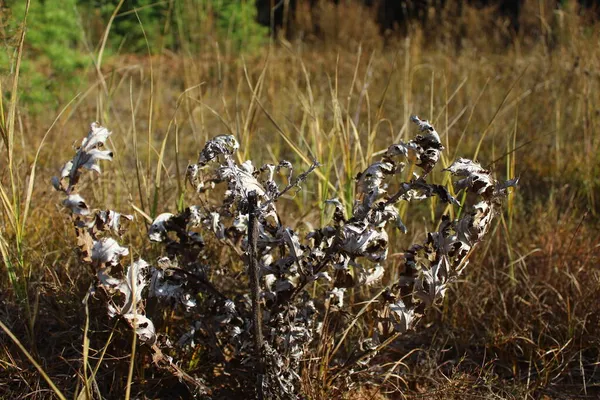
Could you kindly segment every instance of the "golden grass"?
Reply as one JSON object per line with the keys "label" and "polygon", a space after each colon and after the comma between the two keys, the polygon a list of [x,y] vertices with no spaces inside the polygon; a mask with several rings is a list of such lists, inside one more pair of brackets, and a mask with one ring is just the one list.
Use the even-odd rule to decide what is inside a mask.
{"label": "golden grass", "polygon": [[[337,196],[345,202],[353,197],[353,176],[390,142],[410,137],[408,117],[413,113],[434,122],[446,147],[446,165],[457,155],[475,156],[502,178],[521,177],[520,189],[509,199],[508,210],[479,251],[467,274],[440,308],[433,311],[418,332],[403,337],[378,359],[387,379],[380,391],[362,388],[361,398],[545,398],[593,398],[600,393],[600,306],[600,255],[598,214],[600,210],[600,68],[599,25],[586,24],[572,11],[553,13],[540,2],[525,3],[540,16],[523,22],[523,35],[514,39],[497,30],[489,11],[466,10],[461,17],[443,19],[437,33],[414,28],[408,38],[383,40],[369,23],[361,32],[361,9],[323,10],[321,37],[277,42],[255,55],[224,54],[216,44],[199,55],[163,53],[152,57],[124,55],[106,59],[62,114],[55,110],[33,117],[6,100],[2,115],[8,146],[2,147],[0,178],[4,206],[0,215],[0,243],[5,267],[18,266],[21,277],[7,269],[0,273],[0,318],[31,353],[26,357],[4,336],[0,336],[0,398],[50,398],[29,357],[33,357],[58,388],[70,398],[76,393],[100,393],[109,399],[144,391],[186,393],[176,380],[148,368],[148,352],[141,348],[130,365],[131,336],[122,325],[114,333],[100,301],[90,299],[90,321],[81,302],[93,276],[81,269],[73,249],[74,236],[49,182],[90,122],[98,119],[111,129],[115,162],[106,166],[92,204],[139,215],[127,239],[137,250],[152,251],[144,239],[146,220],[141,216],[176,210],[194,199],[186,190],[181,171],[194,159],[207,138],[227,132],[238,136],[245,155],[260,163],[286,158],[309,165],[314,157],[323,165],[304,190],[289,200],[287,224],[318,223],[323,219],[323,200]],[[411,235],[422,235],[438,222],[433,202],[430,206],[403,209]],[[29,218],[15,220],[21,201],[26,199]],[[398,253],[415,237],[395,237]],[[25,296],[18,294],[14,280],[25,283]],[[313,23],[307,14],[301,14],[301,28]],[[343,397],[332,388],[323,397]],[[391,269],[400,267],[398,258],[390,258]],[[229,259],[215,250],[220,261]]]}

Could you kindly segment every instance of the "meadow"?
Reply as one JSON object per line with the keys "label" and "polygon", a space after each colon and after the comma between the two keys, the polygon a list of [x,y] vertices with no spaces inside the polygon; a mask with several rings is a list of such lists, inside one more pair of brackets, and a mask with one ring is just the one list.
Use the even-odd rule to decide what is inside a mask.
{"label": "meadow", "polygon": [[[333,219],[327,199],[338,198],[342,209],[351,213],[358,173],[380,158],[392,143],[409,142],[418,132],[410,117],[415,115],[434,124],[445,150],[428,178],[452,190],[451,179],[445,171],[459,156],[477,160],[500,181],[519,178],[518,187],[508,195],[484,240],[478,244],[464,273],[448,287],[445,298],[427,309],[425,316],[342,382],[328,379],[326,364],[300,377],[306,398],[390,399],[583,399],[600,397],[600,203],[600,24],[573,6],[558,11],[543,1],[525,1],[519,32],[511,32],[492,9],[443,10],[434,24],[409,26],[408,35],[381,34],[368,10],[351,5],[324,6],[317,15],[300,8],[293,33],[255,40],[261,29],[246,38],[225,30],[187,1],[156,37],[145,33],[143,17],[129,28],[141,39],[141,50],[126,51],[126,37],[114,42],[112,26],[120,12],[85,15],[86,46],[76,49],[83,65],[76,70],[77,82],[69,82],[27,41],[32,32],[17,29],[2,42],[10,64],[1,77],[0,234],[0,399],[191,398],[193,390],[182,374],[201,377],[214,389],[213,398],[238,398],[244,386],[226,366],[192,347],[175,351],[179,371],[155,366],[150,346],[140,343],[125,320],[107,316],[105,295],[96,286],[96,274],[82,259],[73,224],[51,182],[96,120],[113,132],[107,142],[114,161],[101,163],[102,173],[86,172],[80,185],[91,205],[135,216],[121,242],[128,244],[132,259],[142,256],[150,262],[166,251],[146,239],[153,220],[162,213],[178,213],[197,202],[197,194],[186,178],[187,165],[196,163],[205,143],[218,135],[233,135],[239,143],[237,161],[253,160],[255,166],[289,160],[299,175],[317,161],[321,164],[302,184],[302,190],[288,192],[278,200],[279,217],[289,226],[308,231]],[[398,207],[408,234],[391,233],[383,283],[392,281],[402,270],[407,249],[439,228],[443,215],[459,216],[462,210],[432,197],[419,203],[403,203]],[[215,239],[207,239],[203,262],[214,265],[214,280],[237,296],[246,293],[249,285],[242,256]],[[183,312],[160,310],[160,329],[176,338],[188,330]],[[363,291],[351,293],[344,322],[363,312]],[[33,85],[33,71],[46,79]],[[349,335],[369,330],[367,323]],[[353,348],[339,350],[351,358]]]}

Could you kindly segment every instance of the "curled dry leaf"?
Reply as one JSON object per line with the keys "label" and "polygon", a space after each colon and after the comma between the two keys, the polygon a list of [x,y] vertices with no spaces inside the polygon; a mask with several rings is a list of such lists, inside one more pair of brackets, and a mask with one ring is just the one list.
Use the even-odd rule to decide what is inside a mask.
{"label": "curled dry leaf", "polygon": [[372,261],[382,261],[387,258],[388,248],[388,236],[385,230],[372,227],[364,223],[355,223],[344,225],[340,233],[341,248],[349,255],[353,257],[363,256]]}
{"label": "curled dry leaf", "polygon": [[112,210],[101,210],[96,213],[95,226],[101,231],[108,230],[115,234],[120,235],[125,231],[121,223],[122,218],[129,221],[133,221],[133,215],[126,214],[122,214]]}
{"label": "curled dry leaf", "polygon": [[166,237],[168,230],[166,225],[174,215],[170,213],[163,213],[158,215],[152,223],[149,230],[148,235],[149,239],[154,242],[162,242]]}
{"label": "curled dry leaf", "polygon": [[90,215],[90,210],[85,201],[79,194],[72,194],[67,196],[67,198],[63,200],[63,204],[70,209],[73,214],[80,215]]}
{"label": "curled dry leaf", "polygon": [[444,169],[456,176],[467,176],[472,174],[487,173],[487,171],[482,168],[480,164],[471,160],[463,158],[457,158],[448,168]]}
{"label": "curled dry leaf", "polygon": [[[100,174],[101,170],[98,162],[101,160],[112,160],[113,155],[112,151],[102,149],[107,139],[111,134],[106,128],[93,121],[90,127],[87,137],[83,139],[81,146],[77,150],[75,156],[62,167],[60,177],[56,177],[52,178],[52,183],[56,190],[71,193],[79,178],[82,168],[94,171]],[[64,182],[68,179],[68,182]]]}
{"label": "curled dry leaf", "polygon": [[391,312],[394,329],[398,332],[402,333],[412,328],[413,324],[415,320],[415,313],[414,309],[407,308],[402,300],[398,300],[397,302],[389,305],[390,312]]}
{"label": "curled dry leaf", "polygon": [[423,169],[425,173],[429,173],[434,168],[438,161],[441,152],[444,148],[441,143],[439,134],[428,121],[421,120],[416,116],[412,116],[411,120],[416,123],[423,134],[418,136],[407,145],[409,152],[409,158],[412,151],[416,160],[416,164]]}
{"label": "curled dry leaf", "polygon": [[336,287],[327,292],[328,296],[332,299],[334,305],[338,307],[338,308],[342,308],[344,304],[344,296],[346,289],[347,288],[342,288]]}
{"label": "curled dry leaf", "polygon": [[142,294],[148,283],[146,277],[149,267],[146,261],[140,259],[131,265],[126,269],[125,276],[121,279],[112,278],[107,276],[102,281],[108,291],[112,292],[119,291],[122,295],[122,299],[118,304],[115,299],[109,306],[109,316],[113,316],[119,315],[125,318],[134,329],[142,342],[154,343],[156,336],[154,325],[151,320],[144,315]]}
{"label": "curled dry leaf", "polygon": [[220,135],[207,142],[199,157],[199,165],[203,166],[214,160],[220,156],[231,155],[235,153],[239,148],[239,144],[233,135]]}
{"label": "curled dry leaf", "polygon": [[92,249],[91,260],[100,264],[104,264],[114,266],[118,264],[121,257],[127,256],[129,254],[129,250],[125,247],[121,247],[114,238],[106,237],[94,242]]}
{"label": "curled dry leaf", "polygon": [[373,285],[378,282],[382,279],[385,272],[384,266],[378,264],[373,268],[369,269],[365,274],[361,274],[359,281],[359,283],[369,286]]}

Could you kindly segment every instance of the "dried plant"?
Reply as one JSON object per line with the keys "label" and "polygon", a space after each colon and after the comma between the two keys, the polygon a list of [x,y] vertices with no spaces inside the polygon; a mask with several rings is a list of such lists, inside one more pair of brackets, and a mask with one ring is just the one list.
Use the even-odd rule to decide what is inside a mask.
{"label": "dried plant", "polygon": [[[141,259],[124,268],[122,261],[130,252],[116,240],[124,231],[122,223],[134,218],[111,210],[93,211],[75,189],[84,168],[100,173],[99,160],[112,160],[112,152],[103,149],[110,131],[94,123],[72,160],[62,168],[60,177],[52,179],[56,189],[65,193],[64,205],[71,211],[82,260],[92,267],[97,276],[97,286],[107,294],[108,315],[122,317],[135,330],[140,340],[154,349],[156,364],[169,368],[208,397],[217,390],[201,381],[210,381],[215,365],[225,369],[240,392],[252,391],[260,398],[300,398],[307,389],[303,377],[328,384],[351,385],[354,372],[368,368],[369,360],[401,334],[414,327],[428,307],[443,299],[448,287],[466,268],[471,250],[485,236],[507,190],[517,181],[499,182],[476,162],[460,158],[444,171],[460,178],[454,183],[454,192],[467,191],[479,201],[466,209],[458,220],[444,215],[436,231],[429,233],[423,243],[412,245],[404,254],[404,268],[383,285],[389,249],[388,229],[407,230],[398,211],[399,203],[437,197],[443,202],[461,206],[446,187],[426,182],[444,150],[437,132],[428,122],[412,117],[421,132],[413,141],[391,145],[380,159],[358,174],[352,215],[346,216],[340,200],[328,200],[334,211],[330,224],[302,234],[284,224],[278,213],[277,202],[284,194],[298,190],[319,163],[315,162],[297,177],[290,161],[256,167],[251,161],[236,162],[238,143],[234,136],[219,136],[206,143],[197,163],[189,166],[186,177],[197,193],[198,203],[179,214],[163,213],[154,220],[148,232],[149,240],[164,245],[164,255],[151,265]],[[242,284],[235,264],[218,266],[208,255],[208,240],[228,246],[248,271]],[[202,355],[206,373],[194,379],[176,365],[191,349]],[[350,292],[367,300],[358,314],[349,304]],[[173,310],[181,316],[176,323],[161,320],[161,307]],[[423,171],[404,183],[401,178],[408,163]],[[143,303],[153,297],[158,304],[152,316],[146,314]],[[157,334],[159,323],[167,328]]]}

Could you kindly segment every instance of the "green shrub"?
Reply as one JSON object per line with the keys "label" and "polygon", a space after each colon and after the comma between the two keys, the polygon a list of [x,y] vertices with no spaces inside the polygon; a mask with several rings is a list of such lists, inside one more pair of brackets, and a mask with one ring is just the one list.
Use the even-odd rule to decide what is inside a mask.
{"label": "green shrub", "polygon": [[268,34],[268,28],[256,23],[257,13],[256,5],[254,0],[215,0],[215,7],[218,16],[217,21],[217,26],[220,31],[236,49],[245,49],[251,51],[263,44]]}
{"label": "green shrub", "polygon": [[[129,0],[124,2],[112,24],[107,46],[108,52],[119,50],[128,53],[147,53],[146,37],[151,51],[159,52],[162,47],[170,45],[169,37],[164,37],[163,32],[168,23],[169,7],[169,2],[161,2],[154,0]],[[90,15],[92,19],[97,19],[99,23],[93,24],[88,32],[89,36],[94,43],[100,42],[106,26],[120,0],[78,0],[79,7],[86,15]]]}
{"label": "green shrub", "polygon": [[[131,0],[124,3],[113,23],[109,39],[108,50],[139,53],[147,53],[146,38],[151,51],[155,53],[166,47],[175,50],[182,47],[198,49],[200,44],[206,40],[223,40],[235,50],[254,50],[264,43],[268,33],[268,28],[262,26],[256,21],[257,15],[255,0],[174,0],[170,2],[158,2],[154,0]],[[98,26],[89,33],[93,43],[99,42],[103,34],[103,30],[120,0],[100,0],[90,1],[78,0],[80,7],[86,11],[86,15],[96,15],[103,23],[91,26]],[[176,24],[172,20],[172,12],[175,12]]]}
{"label": "green shrub", "polygon": [[[83,35],[75,0],[32,0],[27,21],[27,33],[21,71],[22,79],[21,101],[34,113],[55,103],[57,99],[72,95],[80,81],[79,74],[75,73],[87,63],[88,57],[81,51]],[[5,13],[8,17],[4,22],[3,46],[0,50],[0,74],[9,74],[12,70],[16,39],[19,35],[25,11],[26,1],[12,0],[5,3]]]}
{"label": "green shrub", "polygon": [[[91,60],[88,54],[96,49],[119,0],[32,0],[27,21],[27,34],[22,65],[22,87],[21,102],[34,114],[49,107],[56,106],[73,96],[82,79],[81,69]],[[153,0],[131,0],[124,3],[113,22],[106,47],[106,55],[117,52],[134,53],[147,53],[146,38],[151,52],[159,52],[165,47],[176,49],[185,46],[194,53],[202,49],[201,43],[206,41],[223,40],[230,51],[254,51],[265,42],[269,30],[256,22],[257,11],[254,0],[176,0],[172,2],[157,2]],[[4,42],[0,53],[0,75],[10,75],[17,41],[24,16],[26,1],[8,0],[4,4],[2,15],[0,36]],[[176,12],[177,25],[171,26],[170,16],[172,10]]]}
{"label": "green shrub", "polygon": [[261,25],[257,22],[257,12],[255,0],[178,0],[176,4],[176,17],[177,46],[182,47],[191,52],[202,52],[206,44],[212,46],[215,40],[223,42],[230,50],[250,52],[255,51],[267,41],[268,35],[268,28]]}

